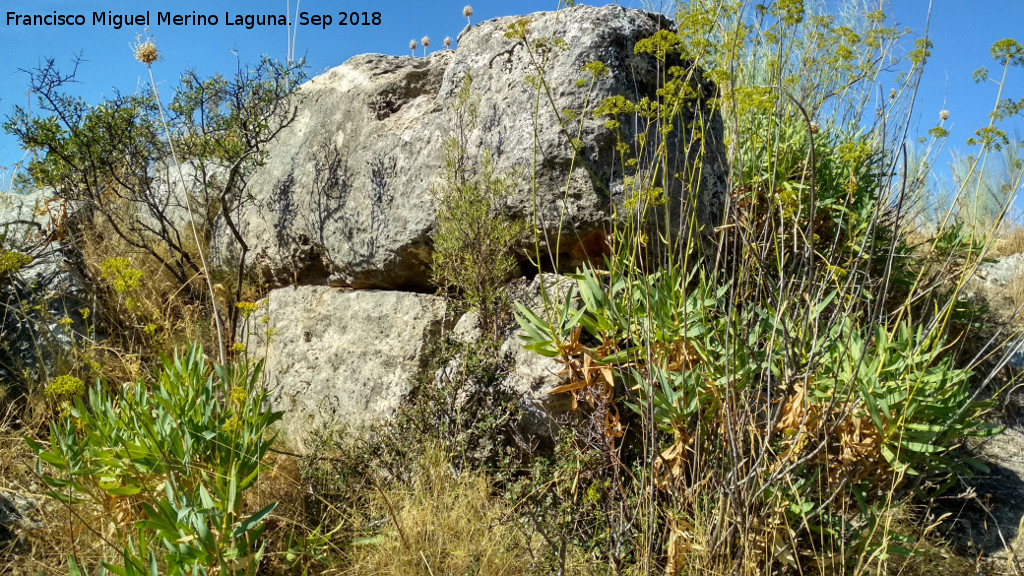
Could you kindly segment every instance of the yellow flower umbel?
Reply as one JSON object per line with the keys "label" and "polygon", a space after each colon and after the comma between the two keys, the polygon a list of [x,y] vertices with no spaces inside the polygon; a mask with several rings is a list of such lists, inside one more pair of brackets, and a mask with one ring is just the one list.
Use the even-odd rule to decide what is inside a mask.
{"label": "yellow flower umbel", "polygon": [[46,394],[58,402],[58,413],[60,418],[70,418],[75,398],[85,393],[85,386],[82,380],[76,377],[68,375],[63,375],[57,377],[48,384],[45,389]]}
{"label": "yellow flower umbel", "polygon": [[32,258],[28,255],[12,251],[0,252],[0,276],[8,275],[12,275],[16,273],[22,268],[32,262]]}
{"label": "yellow flower umbel", "polygon": [[110,282],[114,290],[119,293],[125,294],[132,293],[139,288],[144,275],[142,271],[134,268],[128,259],[121,257],[116,257],[107,259],[101,263],[101,278]]}
{"label": "yellow flower umbel", "polygon": [[244,386],[236,386],[231,389],[230,398],[231,402],[237,406],[241,406],[245,403],[247,396],[247,392]]}
{"label": "yellow flower umbel", "polygon": [[259,305],[257,303],[247,302],[237,302],[236,307],[245,319],[248,319],[254,311],[258,309]]}
{"label": "yellow flower umbel", "polygon": [[234,415],[223,424],[222,429],[225,432],[229,434],[236,434],[240,432],[243,428],[242,422],[238,415]]}
{"label": "yellow flower umbel", "polygon": [[52,397],[59,399],[67,399],[84,394],[85,390],[85,386],[82,380],[76,377],[68,375],[62,375],[51,381],[46,387],[46,393]]}

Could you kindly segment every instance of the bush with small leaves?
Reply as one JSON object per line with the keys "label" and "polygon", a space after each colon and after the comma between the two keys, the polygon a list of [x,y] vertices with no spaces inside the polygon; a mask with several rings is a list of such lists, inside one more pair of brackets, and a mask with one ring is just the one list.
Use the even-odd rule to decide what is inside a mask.
{"label": "bush with small leaves", "polygon": [[479,310],[481,324],[492,334],[496,334],[498,326],[508,309],[504,284],[517,267],[514,249],[524,226],[522,222],[505,216],[501,213],[503,200],[507,197],[512,184],[511,176],[496,174],[490,152],[485,150],[472,159],[466,143],[468,134],[477,121],[476,103],[471,96],[471,79],[467,73],[454,105],[456,119],[453,135],[444,142],[445,166],[441,183],[433,191],[438,203],[436,231],[434,237],[433,275],[436,283],[443,288],[451,288],[469,306]]}

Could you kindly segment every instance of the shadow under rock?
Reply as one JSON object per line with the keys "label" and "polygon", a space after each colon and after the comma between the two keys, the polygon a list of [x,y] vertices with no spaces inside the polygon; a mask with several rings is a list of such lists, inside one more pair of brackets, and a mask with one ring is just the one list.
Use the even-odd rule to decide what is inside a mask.
{"label": "shadow under rock", "polygon": [[980,473],[968,482],[969,489],[962,495],[948,496],[938,499],[936,511],[937,516],[948,512],[950,516],[943,524],[942,532],[958,552],[970,557],[1004,557],[1009,548],[1015,545],[1024,515],[1024,421],[1003,422],[1007,427],[1002,433],[984,440],[975,447],[972,455],[989,467],[988,473]]}

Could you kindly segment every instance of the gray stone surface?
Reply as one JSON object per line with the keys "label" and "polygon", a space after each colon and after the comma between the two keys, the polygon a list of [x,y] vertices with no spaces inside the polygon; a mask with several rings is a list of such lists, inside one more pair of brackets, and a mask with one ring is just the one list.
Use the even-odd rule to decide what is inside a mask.
{"label": "gray stone surface", "polygon": [[[479,111],[477,125],[466,136],[471,158],[489,148],[498,174],[519,174],[502,210],[511,218],[533,215],[532,182],[536,182],[538,213],[546,240],[558,247],[562,269],[570,269],[602,247],[600,231],[614,203],[622,204],[625,191],[613,135],[599,118],[586,114],[570,130],[582,140],[582,156],[590,171],[576,161],[554,111],[581,110],[613,95],[635,100],[655,97],[657,69],[652,57],[634,55],[633,45],[669,23],[659,15],[613,6],[598,8],[579,6],[560,11],[528,15],[528,44],[504,34],[517,17],[492,20],[471,27],[461,35],[457,51],[438,51],[425,58],[360,55],[306,83],[300,91],[301,105],[295,122],[271,145],[266,163],[250,178],[248,190],[253,196],[239,217],[253,260],[273,285],[310,284],[416,290],[429,290],[429,266],[436,207],[431,188],[438,183],[444,161],[443,142],[454,133],[453,104],[467,72],[472,76],[472,93]],[[719,224],[725,191],[725,161],[720,116],[710,114],[696,211],[707,232]],[[532,62],[538,51],[535,40],[564,38],[568,49],[552,49],[545,73],[552,103],[545,92],[535,113],[536,93],[525,80],[538,74]],[[690,135],[682,128],[672,133],[670,173],[684,172]],[[591,89],[576,82],[590,78],[580,67],[595,60],[604,63],[611,72]],[[234,262],[236,247],[222,228],[216,237],[218,255],[223,262]],[[676,205],[683,194],[678,181],[667,186]],[[637,128],[623,121],[623,141],[631,141]],[[701,83],[697,90],[704,98],[716,92],[711,83]]]}
{"label": "gray stone surface", "polygon": [[[254,316],[253,335],[248,349],[257,356],[266,358],[265,371],[274,409],[286,411],[281,439],[299,451],[307,447],[311,433],[346,427],[359,427],[390,416],[410,390],[425,359],[423,353],[427,342],[439,333],[446,309],[444,299],[435,296],[389,291],[349,291],[323,286],[284,287],[272,291]],[[270,319],[265,325],[258,320],[264,314]],[[265,338],[268,328],[271,335],[268,345]]]}
{"label": "gray stone surface", "polygon": [[[1024,369],[1024,344],[1020,332],[1024,325],[1024,310],[1018,311],[1018,303],[1024,296],[1024,254],[1013,254],[1005,257],[981,262],[967,282],[963,291],[963,297],[976,302],[984,303],[998,320],[1004,321],[1008,324],[994,335],[994,343],[985,343],[987,349],[995,345],[1001,345],[999,355],[1005,354],[1007,366],[1018,372]],[[1003,359],[997,356],[999,362]]]}
{"label": "gray stone surface", "polygon": [[[33,261],[15,274],[0,278],[0,382],[20,382],[26,375],[30,380],[43,381],[67,371],[74,338],[86,332],[80,310],[90,305],[89,293],[84,280],[68,259],[69,252],[59,239],[60,235],[51,224],[51,220],[62,220],[67,215],[59,204],[47,201],[48,197],[42,190],[25,194],[0,194],[0,251],[14,251],[29,255]],[[61,324],[60,320],[66,317],[73,321],[70,325]]]}
{"label": "gray stone surface", "polygon": [[[524,435],[549,439],[554,437],[558,427],[558,420],[571,409],[571,400],[568,394],[550,395],[550,391],[565,382],[561,375],[562,365],[558,359],[548,358],[526,350],[521,337],[525,333],[516,326],[506,333],[498,352],[499,356],[507,365],[507,371],[499,384],[516,397],[523,412],[520,430]],[[510,298],[536,311],[542,310],[543,304],[540,294],[540,283],[542,277],[549,295],[554,298],[560,298],[569,292],[571,279],[554,274],[543,274],[531,279],[520,278],[513,281],[509,286]],[[462,316],[452,329],[452,336],[460,342],[471,343],[480,339],[483,335],[477,314],[471,311]],[[462,365],[459,358],[455,358],[434,376],[438,379],[461,377]]]}
{"label": "gray stone surface", "polygon": [[33,518],[38,515],[39,505],[35,500],[19,494],[6,492],[0,492],[0,555],[8,551],[18,554],[26,552],[29,547],[25,541],[25,536],[28,531],[43,528],[43,524]]}
{"label": "gray stone surface", "polygon": [[1014,313],[1016,308],[1013,304],[1013,293],[1017,291],[1024,296],[1024,254],[1014,254],[1005,257],[980,263],[965,288],[966,296],[973,297],[981,296],[997,315],[1007,317]]}
{"label": "gray stone surface", "polygon": [[[9,250],[29,250],[45,237],[44,228],[48,227],[50,222],[49,209],[45,202],[48,196],[39,190],[28,193],[0,193],[0,245]],[[59,206],[53,205],[53,210],[59,210]]]}
{"label": "gray stone surface", "polygon": [[[298,286],[273,290],[253,315],[249,351],[257,357],[266,359],[265,371],[274,409],[285,410],[282,439],[299,452],[308,449],[313,435],[339,429],[356,430],[370,423],[390,418],[411,389],[419,372],[428,362],[424,355],[430,343],[437,340],[445,320],[446,304],[440,297],[402,292],[369,290],[356,291],[320,286]],[[502,384],[519,398],[524,412],[523,433],[551,439],[557,427],[556,420],[570,409],[569,395],[551,395],[547,392],[562,383],[560,362],[524,350],[518,329],[509,331],[499,353],[511,363]],[[518,280],[509,287],[513,297],[539,310],[539,278]],[[474,313],[465,314],[453,328],[454,335],[465,342],[480,338]],[[565,277],[545,273],[546,288],[554,295],[565,294],[569,285]],[[458,365],[448,366],[447,373],[457,373]],[[266,323],[259,321],[264,315],[270,320]],[[265,335],[272,334],[268,345]],[[443,369],[436,376],[445,377]]]}
{"label": "gray stone surface", "polygon": [[[526,432],[549,438],[554,437],[559,417],[563,416],[571,410],[571,396],[567,394],[552,395],[549,391],[566,382],[560,374],[564,365],[557,359],[545,357],[525,349],[522,338],[524,334],[521,329],[516,328],[510,333],[501,347],[500,353],[511,360],[511,368],[504,382],[521,400],[520,404],[524,411],[524,427]],[[542,274],[531,280],[519,279],[510,284],[510,295],[512,299],[537,312],[544,310],[540,287],[543,280],[545,289],[553,302],[560,303],[572,285],[571,279],[553,274]]]}

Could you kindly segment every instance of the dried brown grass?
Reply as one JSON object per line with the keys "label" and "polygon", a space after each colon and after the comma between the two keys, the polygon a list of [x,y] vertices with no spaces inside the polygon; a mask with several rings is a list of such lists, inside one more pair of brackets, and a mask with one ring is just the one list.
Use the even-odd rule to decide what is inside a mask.
{"label": "dried brown grass", "polygon": [[993,257],[1000,258],[1024,252],[1024,226],[1015,224],[1006,227],[998,233],[993,244],[993,248],[990,254]]}
{"label": "dried brown grass", "polygon": [[383,522],[385,526],[378,535],[368,530],[360,544],[353,548],[347,574],[375,574],[387,576],[439,576],[445,574],[485,574],[493,576],[510,576],[528,573],[531,565],[531,551],[535,543],[506,519],[507,511],[492,494],[490,484],[483,474],[465,473],[455,478],[443,455],[433,452],[424,462],[412,485],[380,489],[370,500],[365,512],[371,524]]}
{"label": "dried brown grass", "polygon": [[30,411],[33,421],[27,422],[22,420],[26,405],[24,399],[8,403],[6,412],[0,416],[0,493],[19,495],[40,504],[31,520],[43,526],[36,530],[23,531],[20,536],[21,540],[8,549],[0,549],[0,574],[12,576],[62,575],[67,573],[66,555],[75,552],[85,552],[94,548],[89,537],[74,529],[75,522],[66,508],[45,495],[44,485],[35,474],[35,458],[23,439],[25,435],[39,436],[43,409]]}
{"label": "dried brown grass", "polygon": [[[109,224],[96,222],[97,231],[80,240],[82,263],[91,278],[98,279],[97,288],[102,304],[96,309],[104,311],[105,317],[89,319],[111,329],[105,341],[93,343],[87,350],[81,350],[83,364],[92,367],[91,377],[102,376],[113,382],[133,381],[146,376],[159,355],[198,342],[211,351],[216,349],[216,336],[205,298],[203,278],[197,274],[184,286],[178,283],[156,257],[129,245],[109,229]],[[103,278],[102,265],[111,258],[126,258],[143,276],[138,288],[129,292],[118,292]],[[159,246],[155,246],[154,251],[163,258],[170,259]]]}

